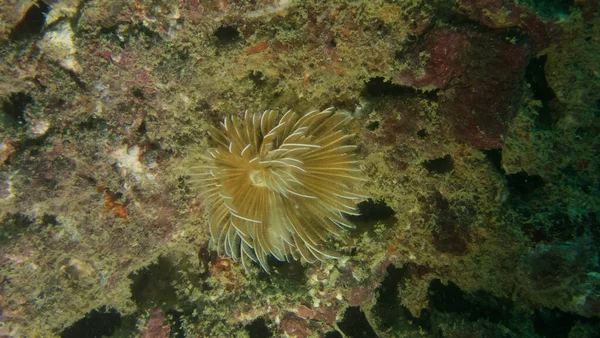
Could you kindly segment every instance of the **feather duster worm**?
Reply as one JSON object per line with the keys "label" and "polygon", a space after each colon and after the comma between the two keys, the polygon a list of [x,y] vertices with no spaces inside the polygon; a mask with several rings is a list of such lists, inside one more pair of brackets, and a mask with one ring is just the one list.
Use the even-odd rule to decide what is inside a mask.
{"label": "feather duster worm", "polygon": [[210,135],[216,146],[208,151],[209,155],[203,157],[204,164],[191,168],[192,186],[200,191],[205,204],[209,222],[212,243],[220,254],[224,253],[242,262],[245,268],[249,259],[258,262],[268,272],[267,259],[269,254],[282,261],[293,259],[311,263],[339,257],[337,253],[330,251],[324,247],[328,237],[332,235],[340,239],[345,240],[345,229],[354,227],[345,219],[344,214],[357,215],[356,202],[364,198],[352,191],[361,179],[354,153],[356,146],[347,144],[352,135],[344,134],[343,128],[351,118],[343,113],[335,112],[330,108],[323,111],[312,111],[303,115],[288,110],[278,121],[278,114],[273,111],[266,111],[262,114],[245,114],[243,119],[229,116],[225,118],[220,128],[211,128]]}

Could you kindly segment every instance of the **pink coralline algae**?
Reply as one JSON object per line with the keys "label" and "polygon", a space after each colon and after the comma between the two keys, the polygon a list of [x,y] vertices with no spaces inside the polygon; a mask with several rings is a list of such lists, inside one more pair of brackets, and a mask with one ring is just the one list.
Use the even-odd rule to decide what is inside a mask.
{"label": "pink coralline algae", "polygon": [[[467,26],[435,29],[418,38],[417,42],[404,51],[403,60],[409,60],[406,68],[398,71],[393,78],[394,83],[426,90],[441,90],[438,94],[440,108],[452,126],[456,139],[480,149],[489,149],[500,148],[509,123],[515,114],[520,91],[524,83],[525,69],[531,58],[543,52],[559,35],[556,22],[543,20],[538,14],[509,0],[461,0],[454,13],[478,22],[489,30]],[[520,29],[518,34],[510,30],[516,28]]]}
{"label": "pink coralline algae", "polygon": [[452,78],[459,76],[464,72],[465,67],[461,62],[460,57],[468,43],[468,36],[447,28],[442,28],[433,31],[425,36],[423,42],[414,47],[409,53],[410,57],[406,59],[418,60],[418,54],[423,50],[429,52],[430,56],[427,61],[422,72],[417,73],[410,69],[404,70],[398,73],[395,77],[395,82],[403,85],[412,86],[425,89],[445,89]]}
{"label": "pink coralline algae", "polygon": [[508,41],[502,32],[482,32],[473,29],[463,28],[454,31],[446,28],[441,28],[430,32],[423,38],[423,42],[414,46],[407,53],[410,59],[421,52],[427,52],[430,56],[426,61],[423,69],[416,71],[404,70],[399,72],[393,80],[397,83],[427,90],[439,89],[443,90],[438,95],[441,110],[452,126],[456,139],[480,149],[492,149],[501,147],[501,139],[507,130],[508,124],[514,115],[519,90],[523,84],[525,69],[532,55],[530,44],[514,41]]}
{"label": "pink coralline algae", "polygon": [[468,67],[463,76],[457,78],[453,81],[451,89],[440,94],[440,108],[453,126],[455,137],[461,141],[480,149],[489,149],[500,148],[502,144],[502,137],[506,132],[510,121],[516,112],[516,104],[519,97],[518,93],[524,83],[525,69],[531,57],[531,51],[529,46],[525,44],[515,44],[505,41],[504,38],[493,33],[479,34],[466,33],[470,35],[470,47],[465,52],[465,57],[470,60],[474,60]]}

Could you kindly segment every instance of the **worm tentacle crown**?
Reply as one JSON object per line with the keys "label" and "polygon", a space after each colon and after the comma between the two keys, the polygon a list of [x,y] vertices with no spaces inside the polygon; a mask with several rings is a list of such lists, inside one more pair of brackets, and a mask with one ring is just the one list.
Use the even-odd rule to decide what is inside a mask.
{"label": "worm tentacle crown", "polygon": [[302,115],[288,111],[277,121],[278,114],[271,110],[258,115],[246,112],[243,119],[230,116],[225,118],[220,128],[212,127],[210,135],[216,146],[208,151],[208,155],[203,158],[203,164],[191,168],[192,185],[200,191],[207,210],[212,243],[220,254],[224,253],[242,262],[245,268],[249,260],[258,261],[265,270],[270,271],[266,260],[269,254],[282,261],[293,259],[311,263],[339,257],[336,253],[325,248],[324,244],[329,235],[345,240],[344,228],[354,227],[345,219],[344,214],[357,215],[356,203],[364,197],[353,192],[361,178],[354,152],[356,146],[347,144],[352,135],[344,134],[343,127],[352,119],[347,115],[329,108],[322,111],[312,111]]}

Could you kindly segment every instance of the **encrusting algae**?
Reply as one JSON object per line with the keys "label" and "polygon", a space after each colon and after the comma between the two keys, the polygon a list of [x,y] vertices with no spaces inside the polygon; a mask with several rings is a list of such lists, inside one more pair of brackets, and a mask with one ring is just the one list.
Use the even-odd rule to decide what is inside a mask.
{"label": "encrusting algae", "polygon": [[217,147],[208,151],[210,156],[203,157],[205,163],[191,168],[192,183],[201,193],[205,203],[210,225],[211,238],[219,253],[224,253],[241,262],[246,267],[248,258],[257,262],[268,272],[267,256],[271,254],[281,261],[292,259],[310,263],[340,257],[323,246],[330,234],[342,240],[346,239],[343,229],[353,227],[342,214],[357,215],[356,202],[364,198],[353,191],[361,178],[354,152],[356,146],[346,143],[353,135],[343,133],[343,128],[351,119],[349,115],[329,109],[321,111],[315,110],[302,115],[289,111],[277,120],[279,114],[273,111],[266,111],[262,114],[245,113],[243,120],[230,116],[225,118],[220,128],[213,127],[210,134]]}

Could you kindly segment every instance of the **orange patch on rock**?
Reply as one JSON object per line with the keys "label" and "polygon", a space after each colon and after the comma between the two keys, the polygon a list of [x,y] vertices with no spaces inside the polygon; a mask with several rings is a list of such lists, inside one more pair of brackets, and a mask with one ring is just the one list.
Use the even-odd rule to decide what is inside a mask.
{"label": "orange patch on rock", "polygon": [[254,54],[259,53],[267,49],[268,47],[268,45],[266,41],[262,41],[252,46],[246,48],[246,53],[249,54]]}
{"label": "orange patch on rock", "polygon": [[[123,205],[115,202],[116,201],[113,201],[111,196],[108,192],[104,191],[105,195],[105,202],[104,206],[107,213],[110,211],[116,216],[124,220],[125,224],[129,222],[128,215],[127,211]],[[101,186],[100,185],[98,190],[100,190],[100,186],[101,187],[103,191],[105,189]]]}

